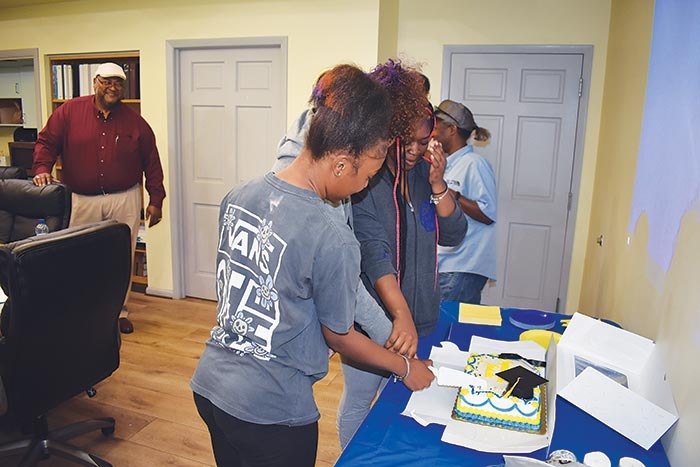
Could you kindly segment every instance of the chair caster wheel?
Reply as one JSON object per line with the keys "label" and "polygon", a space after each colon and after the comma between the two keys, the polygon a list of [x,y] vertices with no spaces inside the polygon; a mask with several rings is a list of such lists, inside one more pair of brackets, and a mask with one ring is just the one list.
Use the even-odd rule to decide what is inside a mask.
{"label": "chair caster wheel", "polygon": [[109,427],[101,428],[101,431],[104,436],[109,436],[113,435],[115,431],[115,427],[113,426],[111,427]]}

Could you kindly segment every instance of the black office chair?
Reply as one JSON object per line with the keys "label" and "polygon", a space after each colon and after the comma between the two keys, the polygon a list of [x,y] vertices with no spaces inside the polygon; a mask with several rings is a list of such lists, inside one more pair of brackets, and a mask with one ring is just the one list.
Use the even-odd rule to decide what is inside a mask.
{"label": "black office chair", "polygon": [[33,128],[17,127],[13,133],[13,140],[16,142],[36,142],[38,135],[37,128]]}
{"label": "black office chair", "polygon": [[34,231],[38,218],[44,218],[51,232],[65,228],[69,225],[71,209],[71,192],[67,186],[59,183],[53,183],[43,187],[35,186],[31,180],[5,179],[0,179],[0,244],[20,240],[34,235]]}
{"label": "black office chair", "polygon": [[34,177],[33,164],[33,155],[35,142],[8,142],[11,166],[23,167],[27,172],[30,177]]}
{"label": "black office chair", "polygon": [[0,179],[18,179],[23,180],[27,179],[27,174],[25,169],[21,167],[9,166],[0,167]]}
{"label": "black office chair", "polygon": [[0,465],[5,465],[3,458],[24,454],[19,466],[31,466],[52,454],[89,466],[111,466],[105,460],[83,452],[65,442],[72,438],[100,428],[106,436],[114,432],[115,422],[113,418],[94,419],[49,432],[46,415],[48,411],[82,392],[94,393],[94,386],[118,369],[120,340],[118,326],[118,318],[129,284],[131,268],[131,243],[129,226],[113,221],[74,227],[40,236],[36,236],[0,247],[0,283],[8,299],[2,311],[2,338],[0,342],[0,371],[7,401],[6,415],[23,427],[33,426],[33,435],[0,446]]}

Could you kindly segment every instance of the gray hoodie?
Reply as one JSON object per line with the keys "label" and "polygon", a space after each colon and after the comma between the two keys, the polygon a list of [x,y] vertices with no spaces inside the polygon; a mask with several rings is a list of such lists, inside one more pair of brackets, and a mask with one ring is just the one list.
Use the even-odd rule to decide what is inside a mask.
{"label": "gray hoodie", "polygon": [[[457,246],[463,239],[467,230],[467,220],[460,209],[455,209],[452,214],[446,217],[437,216],[434,206],[430,203],[431,187],[428,181],[430,166],[421,159],[407,176],[412,204],[406,211],[407,227],[406,231],[405,268],[401,275],[401,290],[412,313],[418,336],[424,336],[432,332],[439,318],[440,290],[437,280],[436,237],[441,246]],[[378,279],[388,274],[397,274],[396,257],[396,212],[393,193],[393,176],[385,165],[370,182],[366,189],[352,197],[353,203],[354,230],[361,246],[362,279],[369,292],[378,302],[382,303],[373,285]]]}
{"label": "gray hoodie", "polygon": [[295,158],[299,155],[305,144],[305,139],[309,129],[311,118],[313,114],[311,109],[305,109],[300,115],[291,125],[278,144],[278,149],[277,160],[272,168],[272,172],[278,173],[290,165]]}

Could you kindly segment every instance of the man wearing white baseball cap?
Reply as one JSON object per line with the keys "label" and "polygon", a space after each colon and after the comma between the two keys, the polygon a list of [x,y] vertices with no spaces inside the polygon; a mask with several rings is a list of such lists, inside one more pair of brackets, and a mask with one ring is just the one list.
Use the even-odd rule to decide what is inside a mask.
{"label": "man wearing white baseball cap", "polygon": [[[62,182],[72,190],[71,226],[111,219],[130,225],[132,237],[132,258],[139,227],[142,204],[141,184],[145,174],[145,185],[150,198],[144,214],[150,228],[154,226],[162,219],[162,203],[166,195],[163,183],[163,173],[153,131],[146,121],[135,111],[121,102],[126,75],[120,66],[114,63],[103,63],[97,69],[93,81],[94,95],[73,98],[61,105],[49,118],[46,125],[39,133],[34,152],[34,185],[43,186],[53,182],[51,172],[58,156],[62,158]],[[133,326],[127,317],[126,302],[119,320],[120,332],[133,333]]]}
{"label": "man wearing white baseball cap", "polygon": [[104,78],[109,78],[113,77],[120,78],[123,80],[126,80],[126,76],[121,66],[111,62],[107,62],[100,65],[96,71],[96,76],[100,76]]}

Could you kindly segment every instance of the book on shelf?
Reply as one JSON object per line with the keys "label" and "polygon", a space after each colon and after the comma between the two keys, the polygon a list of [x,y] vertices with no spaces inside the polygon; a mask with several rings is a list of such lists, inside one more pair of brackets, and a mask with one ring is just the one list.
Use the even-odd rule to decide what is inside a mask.
{"label": "book on shelf", "polygon": [[146,277],[147,275],[147,259],[146,255],[136,255],[134,259],[134,275]]}
{"label": "book on shelf", "polygon": [[122,98],[127,99],[131,99],[132,95],[130,92],[130,85],[132,81],[131,73],[130,68],[130,63],[122,63],[121,66],[126,76],[125,80],[123,84],[122,93]]}
{"label": "book on shelf", "polygon": [[90,95],[94,93],[93,84],[93,76],[94,74],[93,69],[96,70],[96,66],[94,69],[91,64],[83,63],[79,65],[79,73],[80,91],[79,96],[85,96]]}
{"label": "book on shelf", "polygon": [[64,81],[63,76],[63,66],[58,64],[53,66],[55,79],[54,82],[54,97],[60,100],[64,99],[64,90],[63,85]]}
{"label": "book on shelf", "polygon": [[146,231],[144,223],[140,223],[136,241],[136,249],[141,249],[145,250],[146,248],[146,244],[145,235]]}
{"label": "book on shelf", "polygon": [[146,255],[136,255],[134,258],[134,265],[133,274],[139,276],[146,276],[145,264],[146,266]]}
{"label": "book on shelf", "polygon": [[[53,99],[62,100],[68,100],[74,98],[76,89],[81,90],[82,86],[80,82],[78,72],[74,73],[72,65],[68,64],[52,64],[52,71]],[[76,78],[79,81],[76,83]]]}
{"label": "book on shelf", "polygon": [[51,65],[51,81],[52,87],[51,85],[52,93],[52,99],[57,99],[58,97],[57,85],[58,81],[57,76],[57,65]]}
{"label": "book on shelf", "polygon": [[140,69],[139,71],[140,66],[139,62],[133,62],[130,70],[132,74],[130,84],[131,88],[130,89],[131,95],[133,99],[140,99],[140,79],[139,75]]}
{"label": "book on shelf", "polygon": [[93,63],[89,64],[90,75],[89,80],[90,78],[91,85],[97,73],[97,70],[100,64],[98,63]]}
{"label": "book on shelf", "polygon": [[126,78],[124,82],[122,94],[124,99],[139,99],[138,86],[138,62],[124,62],[120,65],[124,71]]}
{"label": "book on shelf", "polygon": [[69,64],[63,64],[63,76],[64,80],[63,84],[64,94],[64,99],[68,100],[74,98],[73,73],[73,67]]}

